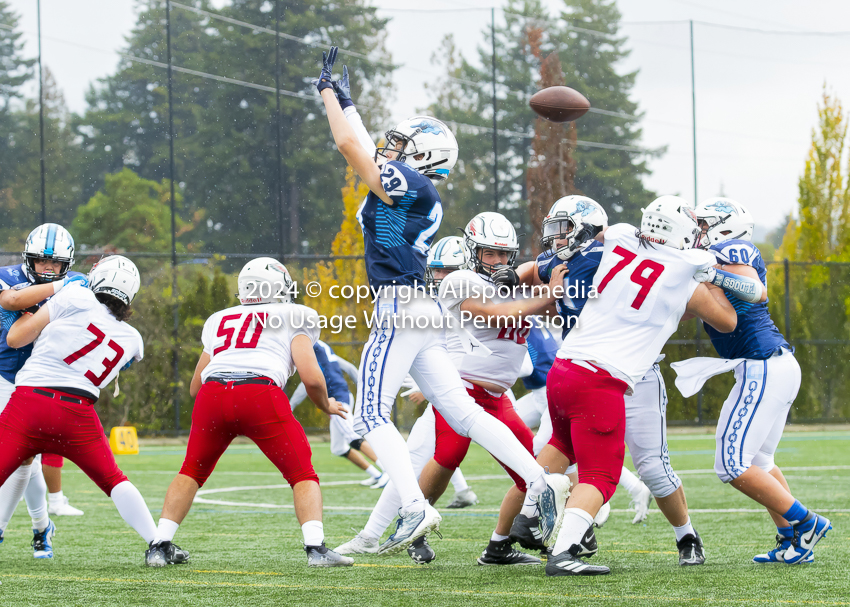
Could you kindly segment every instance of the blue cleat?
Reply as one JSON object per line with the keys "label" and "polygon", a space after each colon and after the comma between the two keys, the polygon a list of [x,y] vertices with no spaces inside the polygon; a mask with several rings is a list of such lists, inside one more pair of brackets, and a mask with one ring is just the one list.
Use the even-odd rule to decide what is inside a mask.
{"label": "blue cleat", "polygon": [[[766,553],[757,555],[753,557],[753,562],[762,564],[775,563],[785,563],[784,556],[786,550],[791,546],[793,539],[793,535],[788,535],[776,534],[776,547]],[[810,563],[814,561],[814,555],[812,552],[807,558],[803,559],[803,563]]]}
{"label": "blue cleat", "polygon": [[540,541],[545,545],[549,545],[550,538],[556,537],[562,523],[567,499],[570,493],[571,482],[568,477],[562,474],[548,474],[544,475],[548,487],[536,498],[539,512],[539,521]]}
{"label": "blue cleat", "polygon": [[806,519],[793,527],[794,535],[790,546],[785,550],[784,557],[784,562],[791,565],[803,562],[812,554],[814,546],[821,540],[832,527],[831,522],[826,518],[811,511]]}
{"label": "blue cleat", "polygon": [[52,520],[49,520],[49,524],[43,531],[33,530],[33,536],[32,545],[34,552],[34,558],[39,559],[49,559],[54,557],[52,544],[52,540],[56,532],[56,528]]}

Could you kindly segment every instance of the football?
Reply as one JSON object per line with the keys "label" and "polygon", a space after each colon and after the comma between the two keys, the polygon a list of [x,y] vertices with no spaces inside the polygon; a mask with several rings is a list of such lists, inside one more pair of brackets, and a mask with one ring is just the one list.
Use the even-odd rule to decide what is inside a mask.
{"label": "football", "polygon": [[558,123],[573,121],[584,115],[590,109],[590,103],[587,98],[574,89],[564,86],[554,86],[540,90],[531,97],[529,104],[536,114],[547,120]]}

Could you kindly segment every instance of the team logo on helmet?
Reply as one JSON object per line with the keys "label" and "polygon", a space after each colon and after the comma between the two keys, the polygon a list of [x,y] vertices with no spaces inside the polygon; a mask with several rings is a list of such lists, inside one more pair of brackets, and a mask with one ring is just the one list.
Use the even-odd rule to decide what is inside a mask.
{"label": "team logo on helmet", "polygon": [[594,206],[583,200],[576,201],[576,212],[580,212],[583,218],[593,212],[596,208]]}
{"label": "team logo on helmet", "polygon": [[717,201],[705,206],[706,209],[710,208],[714,208],[717,212],[726,214],[733,213],[737,214],[737,210],[733,206],[728,204],[721,201]]}
{"label": "team logo on helmet", "polygon": [[421,133],[441,134],[444,132],[442,128],[434,122],[426,120],[422,120],[420,123],[411,125],[410,127],[420,129]]}

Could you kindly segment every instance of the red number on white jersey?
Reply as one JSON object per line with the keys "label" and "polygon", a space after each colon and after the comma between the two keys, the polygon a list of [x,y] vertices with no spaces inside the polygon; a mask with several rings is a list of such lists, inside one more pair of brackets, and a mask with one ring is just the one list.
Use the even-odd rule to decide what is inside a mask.
{"label": "red number on white jersey", "polygon": [[[265,323],[267,319],[267,313],[249,313],[246,316],[238,333],[235,346],[236,349],[246,348],[251,349],[256,348]],[[228,322],[241,318],[242,314],[233,314],[222,317],[217,332],[217,337],[225,337],[224,344],[214,349],[213,355],[230,348],[232,343],[235,327],[227,327]],[[246,340],[246,336],[255,317],[257,321],[250,339],[250,341]]]}
{"label": "red number on white jersey", "polygon": [[[105,379],[120,361],[126,351],[114,340],[110,339],[106,345],[116,353],[112,358],[105,358],[100,362],[104,365],[104,369],[100,375],[96,375],[90,370],[85,371],[85,377],[95,385],[99,387]],[[105,333],[93,324],[89,324],[87,330],[95,336],[93,340],[75,352],[63,359],[66,364],[70,365],[88,354],[101,345],[106,337]]]}
{"label": "red number on white jersey", "polygon": [[[664,266],[652,260],[644,259],[637,266],[630,276],[631,281],[641,287],[631,306],[636,310],[640,309],[652,287],[664,271]],[[609,283],[617,274],[628,266],[637,258],[636,254],[617,245],[612,252],[622,258],[606,275],[599,284],[598,292],[602,293]]]}
{"label": "red number on white jersey", "polygon": [[501,328],[497,338],[500,339],[507,339],[515,342],[520,345],[526,344],[526,339],[530,331],[530,327],[522,328],[524,327],[507,327],[505,328]]}

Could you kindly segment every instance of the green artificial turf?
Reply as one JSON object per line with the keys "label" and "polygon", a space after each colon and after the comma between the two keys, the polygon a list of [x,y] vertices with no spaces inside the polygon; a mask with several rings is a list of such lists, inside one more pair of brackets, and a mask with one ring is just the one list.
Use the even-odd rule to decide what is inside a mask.
{"label": "green artificial turf", "polygon": [[[414,566],[405,553],[391,557],[357,555],[354,568],[308,569],[298,524],[291,508],[270,508],[293,504],[289,488],[263,488],[283,484],[281,476],[253,445],[235,445],[224,455],[205,488],[261,487],[202,496],[247,505],[195,504],[174,541],[192,553],[191,564],[151,570],[143,567],[144,542],[122,521],[111,501],[69,462],[62,481],[72,504],[85,510],[85,517],[58,517],[54,560],[36,561],[31,557],[29,519],[21,503],[7,530],[0,551],[0,605],[228,606],[232,605],[385,606],[654,605],[850,605],[850,457],[850,432],[787,433],[776,455],[797,498],[829,517],[836,528],[817,546],[814,565],[755,565],[750,558],[773,547],[775,530],[766,514],[731,487],[722,485],[712,472],[714,437],[707,435],[673,435],[669,441],[673,465],[682,475],[694,524],[705,541],[708,562],[702,567],[679,568],[672,528],[654,507],[645,523],[632,526],[627,495],[621,490],[613,497],[610,521],[597,534],[601,550],[591,561],[610,565],[613,574],[600,577],[545,578],[543,567],[482,567],[475,564],[494,527],[498,506],[510,483],[495,461],[474,445],[462,467],[481,503],[465,510],[441,510],[443,539],[433,538],[438,560],[427,566]],[[327,483],[361,480],[365,475],[346,460],[330,455],[327,443],[314,443],[314,464],[324,484],[326,542],[331,548],[351,538],[363,525],[379,492],[358,486]],[[157,520],[167,486],[182,464],[182,446],[143,446],[141,455],[118,457],[119,465],[142,492]],[[437,509],[451,499],[451,487]]]}

